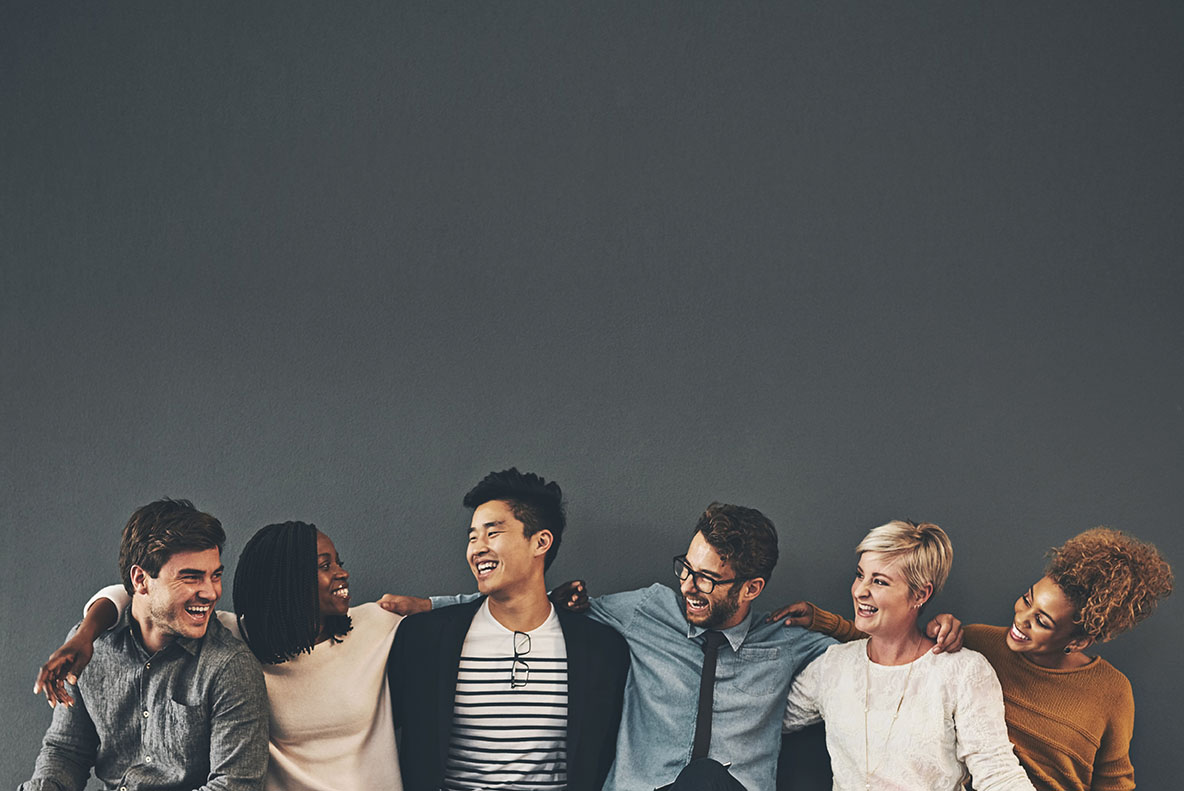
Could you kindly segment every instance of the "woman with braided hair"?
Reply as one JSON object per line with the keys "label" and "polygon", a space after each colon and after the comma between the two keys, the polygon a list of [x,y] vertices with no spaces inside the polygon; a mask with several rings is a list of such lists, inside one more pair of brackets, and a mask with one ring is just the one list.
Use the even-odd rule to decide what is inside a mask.
{"label": "woman with braided hair", "polygon": [[[1116,530],[1100,527],[1083,532],[1051,551],[1045,575],[1017,598],[1010,626],[967,625],[964,630],[964,645],[985,655],[997,673],[1003,692],[1008,733],[1022,765],[1037,788],[1052,791],[1127,791],[1135,787],[1129,749],[1134,717],[1133,697],[1128,679],[1104,659],[1087,655],[1087,649],[1129,630],[1151,614],[1159,600],[1172,592],[1173,578],[1170,566],[1155,547]],[[861,636],[851,622],[803,602],[777,611],[773,617],[847,640]]]}
{"label": "woman with braided hair", "polygon": [[[243,639],[262,664],[271,710],[268,772],[265,787],[270,791],[329,791],[336,789],[402,789],[386,666],[397,625],[402,618],[371,603],[349,608],[348,577],[331,539],[309,523],[287,522],[265,526],[254,534],[239,557],[232,589],[236,615],[218,611],[221,623]],[[130,599],[120,584],[103,589],[88,604],[82,627],[42,668],[38,681],[52,703],[73,703],[62,682],[76,677],[89,658],[92,638],[114,623]]]}

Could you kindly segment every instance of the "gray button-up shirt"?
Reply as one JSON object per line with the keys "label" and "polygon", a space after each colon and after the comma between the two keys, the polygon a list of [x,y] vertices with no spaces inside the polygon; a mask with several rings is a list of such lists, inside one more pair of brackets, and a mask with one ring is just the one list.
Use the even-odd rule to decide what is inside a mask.
{"label": "gray button-up shirt", "polygon": [[96,640],[93,658],[71,691],[76,703],[71,707],[57,706],[37,760],[33,777],[19,788],[23,791],[76,791],[84,788],[91,769],[107,791],[157,790],[247,791],[261,788],[268,760],[268,705],[260,665],[243,642],[235,638],[213,617],[202,639],[178,638],[157,653],[149,655],[131,625],[131,607],[127,607],[116,626]]}

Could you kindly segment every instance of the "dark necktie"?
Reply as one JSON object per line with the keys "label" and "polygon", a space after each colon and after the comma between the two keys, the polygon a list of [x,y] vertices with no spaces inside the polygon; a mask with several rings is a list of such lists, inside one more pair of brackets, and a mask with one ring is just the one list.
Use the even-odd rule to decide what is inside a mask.
{"label": "dark necktie", "polygon": [[721,632],[712,630],[704,633],[704,661],[699,692],[697,717],[691,760],[707,757],[710,748],[714,684],[718,653],[720,647],[726,638]]}

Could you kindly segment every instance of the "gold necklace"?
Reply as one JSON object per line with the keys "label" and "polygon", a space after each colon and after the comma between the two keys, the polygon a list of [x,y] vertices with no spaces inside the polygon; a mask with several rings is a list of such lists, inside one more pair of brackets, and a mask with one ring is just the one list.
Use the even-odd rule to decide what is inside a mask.
{"label": "gold necklace", "polygon": [[[868,720],[870,688],[870,667],[871,663],[870,656],[865,652],[865,703],[864,707],[865,753],[865,791],[871,791],[870,778],[872,771],[870,766]],[[892,730],[897,719],[907,691],[913,667],[917,660],[915,659],[909,663],[909,668],[901,695],[892,717],[884,743],[884,750],[886,753]],[[877,772],[883,761],[882,755],[875,768]]]}

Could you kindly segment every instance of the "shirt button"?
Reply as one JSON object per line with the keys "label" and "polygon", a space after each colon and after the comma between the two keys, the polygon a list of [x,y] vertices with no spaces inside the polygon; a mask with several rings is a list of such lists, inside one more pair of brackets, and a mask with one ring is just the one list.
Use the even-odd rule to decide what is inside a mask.
{"label": "shirt button", "polygon": [[119,790],[120,791],[128,791],[128,790],[127,786],[121,786]]}
{"label": "shirt button", "polygon": [[143,710],[145,711],[142,711],[142,716],[145,718],[149,717],[149,713],[147,710]]}
{"label": "shirt button", "polygon": [[150,756],[146,756],[145,759],[145,763],[151,763],[152,761],[152,757]]}
{"label": "shirt button", "polygon": [[151,664],[150,662],[145,664],[145,669],[149,669],[151,668]]}

